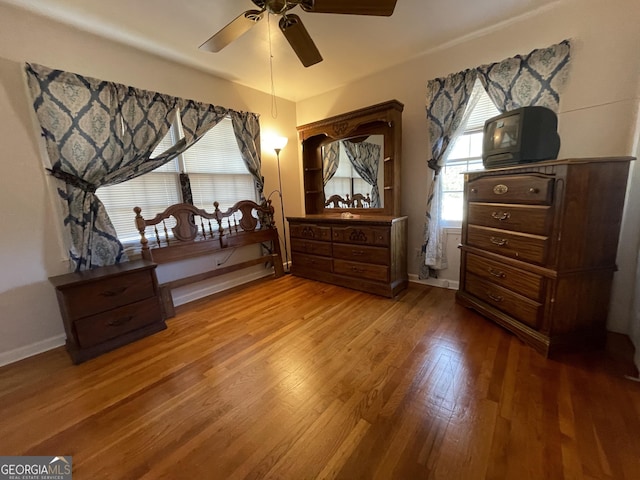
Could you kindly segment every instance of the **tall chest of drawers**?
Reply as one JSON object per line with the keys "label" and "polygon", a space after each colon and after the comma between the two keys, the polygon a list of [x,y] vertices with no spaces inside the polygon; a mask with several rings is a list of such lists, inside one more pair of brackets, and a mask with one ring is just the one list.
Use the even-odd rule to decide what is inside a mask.
{"label": "tall chest of drawers", "polygon": [[156,264],[145,260],[139,260],[95,269],[56,276],[49,279],[55,289],[67,336],[66,347],[74,363],[79,363],[167,328],[161,306],[157,281],[155,272]]}
{"label": "tall chest of drawers", "polygon": [[373,216],[362,216],[347,219],[332,215],[309,215],[305,217],[288,217],[290,229],[292,257],[291,273],[295,275],[385,296],[393,297],[408,285],[406,246],[407,236],[407,217]]}
{"label": "tall chest of drawers", "polygon": [[475,310],[506,328],[546,356],[560,350],[603,344],[620,228],[629,166],[632,157],[555,160],[465,174],[465,209],[462,233],[460,287],[457,296],[458,302]]}

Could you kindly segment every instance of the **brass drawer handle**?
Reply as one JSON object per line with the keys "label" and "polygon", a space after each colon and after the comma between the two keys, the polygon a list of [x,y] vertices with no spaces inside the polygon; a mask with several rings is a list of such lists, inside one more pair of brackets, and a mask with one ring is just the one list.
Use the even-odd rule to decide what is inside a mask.
{"label": "brass drawer handle", "polygon": [[510,212],[501,212],[493,211],[491,215],[492,218],[497,220],[502,221],[510,219]]}
{"label": "brass drawer handle", "polygon": [[487,296],[492,300],[496,302],[501,302],[505,299],[501,296],[492,294],[491,292],[486,292]]}
{"label": "brass drawer handle", "polygon": [[129,317],[125,317],[118,319],[109,321],[107,324],[109,326],[120,326],[125,324],[129,322],[133,319],[133,316],[127,316]]}
{"label": "brass drawer handle", "polygon": [[478,193],[478,192],[477,188],[473,187],[475,188],[471,188],[471,193],[476,194],[474,193]]}
{"label": "brass drawer handle", "polygon": [[308,227],[304,227],[302,230],[301,234],[303,237],[307,237],[314,238],[315,236],[315,234],[312,228]]}
{"label": "brass drawer handle", "polygon": [[353,272],[360,273],[364,273],[364,269],[359,268],[354,266],[352,266],[351,269]]}
{"label": "brass drawer handle", "polygon": [[534,194],[536,194],[540,192],[540,190],[538,188],[532,187],[530,188],[529,189],[529,193]]}
{"label": "brass drawer handle", "polygon": [[508,240],[504,238],[500,238],[491,236],[490,238],[490,242],[498,246],[506,246],[508,242]]}
{"label": "brass drawer handle", "polygon": [[499,270],[496,270],[492,268],[488,268],[488,273],[493,276],[499,278],[506,278],[506,274],[503,272]]}
{"label": "brass drawer handle", "polygon": [[101,296],[108,297],[114,297],[120,295],[126,291],[128,287],[122,287],[116,289],[104,291],[100,293]]}

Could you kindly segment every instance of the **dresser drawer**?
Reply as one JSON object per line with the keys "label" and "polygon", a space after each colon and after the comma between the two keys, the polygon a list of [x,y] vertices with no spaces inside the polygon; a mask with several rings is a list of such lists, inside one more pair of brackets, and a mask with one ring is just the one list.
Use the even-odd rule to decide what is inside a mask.
{"label": "dresser drawer", "polygon": [[543,297],[543,277],[539,275],[516,268],[508,266],[504,264],[469,253],[466,256],[466,266],[467,272],[471,273],[481,278],[537,301],[540,301]]}
{"label": "dresser drawer", "polygon": [[305,240],[297,238],[291,238],[291,245],[292,251],[297,252],[305,253],[314,255],[327,256],[331,257],[332,253],[332,248],[331,243],[311,240]]}
{"label": "dresser drawer", "polygon": [[340,244],[337,243],[333,245],[333,256],[336,258],[359,262],[380,264],[381,265],[390,265],[390,254],[388,248],[367,246],[360,245]]}
{"label": "dresser drawer", "polygon": [[385,282],[389,281],[389,267],[381,265],[377,265],[350,261],[335,259],[334,262],[334,273],[346,275],[358,278]]}
{"label": "dresser drawer", "polygon": [[363,226],[335,227],[332,227],[332,239],[336,242],[383,246],[389,246],[390,242],[390,233],[389,229]]}
{"label": "dresser drawer", "polygon": [[332,272],[332,259],[327,257],[317,256],[292,252],[292,260],[293,266],[297,269],[318,270],[326,272]]}
{"label": "dresser drawer", "polygon": [[541,264],[546,262],[549,241],[548,237],[526,234],[520,234],[503,230],[473,225],[469,225],[467,235],[467,244],[478,248],[521,260]]}
{"label": "dresser drawer", "polygon": [[161,316],[159,300],[156,296],[148,299],[75,321],[74,326],[80,347],[85,348],[93,346],[158,321]]}
{"label": "dresser drawer", "polygon": [[478,225],[539,235],[547,235],[550,231],[552,224],[551,206],[530,206],[511,204],[469,203],[467,215],[468,217],[468,223]]}
{"label": "dresser drawer", "polygon": [[67,310],[67,314],[72,320],[91,315],[145,299],[156,295],[154,288],[154,282],[152,270],[147,269],[113,277],[109,277],[77,286],[65,293],[63,301]]}
{"label": "dresser drawer", "polygon": [[548,205],[552,203],[553,193],[554,179],[543,175],[527,175],[505,176],[493,176],[483,177],[473,180],[468,183],[468,201],[474,202],[519,203],[524,204],[537,204]]}
{"label": "dresser drawer", "polygon": [[485,280],[472,274],[468,274],[465,281],[465,290],[484,302],[489,304],[513,317],[519,321],[535,329],[538,328],[543,308],[542,304],[529,299],[493,283]]}
{"label": "dresser drawer", "polygon": [[322,226],[310,224],[306,224],[290,223],[290,236],[293,238],[298,238],[315,240],[326,241],[331,241],[331,227],[327,226]]}

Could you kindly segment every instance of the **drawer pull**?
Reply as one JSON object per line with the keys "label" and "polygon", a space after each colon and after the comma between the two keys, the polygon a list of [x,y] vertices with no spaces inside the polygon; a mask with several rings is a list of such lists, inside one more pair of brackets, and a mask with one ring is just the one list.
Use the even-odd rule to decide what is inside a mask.
{"label": "drawer pull", "polygon": [[495,219],[501,221],[508,220],[510,217],[510,212],[499,212],[495,211],[490,215]]}
{"label": "drawer pull", "polygon": [[309,227],[304,227],[302,230],[301,234],[303,237],[307,237],[314,238],[315,236],[313,229]]}
{"label": "drawer pull", "polygon": [[507,185],[502,184],[498,184],[493,187],[493,193],[497,195],[502,195],[507,193],[509,189]]}
{"label": "drawer pull", "polygon": [[127,316],[129,317],[125,317],[118,319],[112,320],[107,323],[108,326],[120,326],[125,324],[129,322],[133,319],[133,316]]}
{"label": "drawer pull", "polygon": [[352,252],[352,256],[361,256],[365,254],[365,252],[360,250],[353,250]]}
{"label": "drawer pull", "polygon": [[540,190],[538,188],[532,187],[530,188],[529,189],[529,193],[534,194],[540,193],[539,192]]}
{"label": "drawer pull", "polygon": [[491,236],[490,238],[490,242],[498,246],[506,246],[508,242],[508,240],[504,238],[500,238]]}
{"label": "drawer pull", "polygon": [[364,273],[364,269],[359,268],[354,266],[352,266],[351,269],[353,272],[360,273]]}
{"label": "drawer pull", "polygon": [[476,194],[474,193],[478,193],[478,192],[477,188],[473,187],[475,188],[471,188],[471,193]]}
{"label": "drawer pull", "polygon": [[503,272],[492,268],[488,268],[488,273],[493,276],[501,279],[506,278],[506,274]]}
{"label": "drawer pull", "polygon": [[101,296],[108,297],[114,297],[120,295],[126,291],[128,287],[121,287],[121,288],[110,290],[104,291],[100,293]]}
{"label": "drawer pull", "polygon": [[501,296],[492,294],[491,292],[487,292],[487,296],[492,300],[496,302],[501,302],[505,299]]}

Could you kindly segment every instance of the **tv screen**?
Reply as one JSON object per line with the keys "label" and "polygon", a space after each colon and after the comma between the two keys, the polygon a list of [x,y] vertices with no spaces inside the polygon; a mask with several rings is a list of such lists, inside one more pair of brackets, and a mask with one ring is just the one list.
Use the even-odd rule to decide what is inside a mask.
{"label": "tv screen", "polygon": [[560,142],[557,132],[557,118],[555,112],[545,107],[533,106],[531,107],[524,107],[501,114],[486,121],[484,128],[483,153],[483,165],[487,168],[553,159],[557,158]]}

